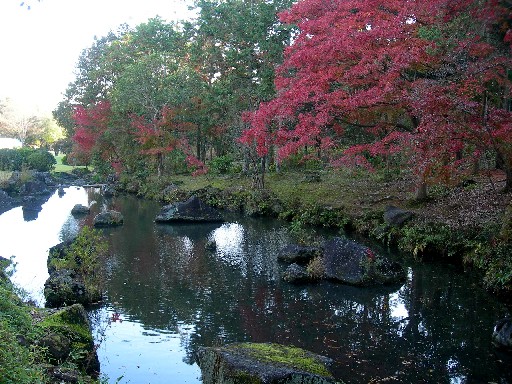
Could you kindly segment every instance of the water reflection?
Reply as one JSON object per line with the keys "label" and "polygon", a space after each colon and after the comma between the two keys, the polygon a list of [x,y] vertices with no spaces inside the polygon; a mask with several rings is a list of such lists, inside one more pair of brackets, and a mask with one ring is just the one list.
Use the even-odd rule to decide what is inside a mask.
{"label": "water reflection", "polygon": [[44,305],[43,286],[48,276],[46,263],[49,248],[68,238],[72,237],[77,233],[79,225],[76,219],[69,214],[75,203],[87,204],[88,199],[86,191],[82,188],[73,188],[66,188],[64,196],[59,196],[57,191],[47,199],[43,205],[36,205],[37,209],[27,209],[28,205],[12,209],[0,216],[0,231],[1,235],[0,250],[0,255],[7,258],[14,256],[15,270],[11,279],[17,285],[21,287],[27,292],[27,296],[40,306]]}
{"label": "water reflection", "polygon": [[[284,267],[276,261],[276,252],[289,241],[286,231],[279,222],[236,217],[222,225],[160,225],[153,222],[160,205],[128,197],[105,200],[91,191],[87,199],[97,201],[90,215],[76,222],[68,217],[62,222],[66,232],[91,221],[95,213],[104,208],[120,210],[125,218],[123,227],[102,230],[110,243],[110,257],[104,262],[108,277],[106,306],[91,313],[100,348],[99,353],[103,371],[113,383],[122,375],[121,383],[132,382],[199,383],[199,371],[194,362],[194,353],[199,346],[210,346],[239,341],[272,342],[296,345],[333,358],[336,377],[350,383],[386,382],[449,383],[512,382],[510,369],[496,358],[489,339],[494,321],[510,313],[456,270],[446,266],[424,265],[408,262],[408,278],[404,286],[362,289],[323,282],[315,285],[296,286],[283,283],[280,277]],[[205,250],[208,239],[215,239],[218,248],[213,252]]]}
{"label": "water reflection", "polygon": [[96,324],[103,324],[103,329],[96,328],[96,340],[106,340],[101,343],[97,353],[102,357],[103,375],[107,374],[112,382],[150,383],[155,384],[173,382],[169,378],[177,378],[175,382],[186,383],[199,383],[200,372],[198,367],[183,362],[184,348],[187,344],[186,340],[195,330],[193,326],[181,323],[171,330],[167,329],[160,330],[146,327],[136,319],[120,314],[109,307],[94,311],[90,314]]}

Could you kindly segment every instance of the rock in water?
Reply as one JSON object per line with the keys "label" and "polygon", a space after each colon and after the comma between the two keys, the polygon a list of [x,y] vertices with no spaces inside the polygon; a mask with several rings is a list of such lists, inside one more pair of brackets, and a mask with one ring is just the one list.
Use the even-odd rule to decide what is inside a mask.
{"label": "rock in water", "polygon": [[369,248],[354,241],[343,238],[333,238],[324,244],[324,252],[325,276],[329,279],[347,284],[359,286],[366,286],[384,284],[392,284],[403,282],[406,277],[405,271],[400,264],[391,261],[376,253]]}
{"label": "rock in water", "polygon": [[279,261],[290,263],[306,264],[315,257],[321,255],[323,250],[318,247],[298,245],[299,244],[288,244],[287,246],[280,250],[278,256],[277,256]]}
{"label": "rock in water", "polygon": [[300,383],[315,384],[328,384],[337,383],[328,368],[333,361],[326,357],[314,354],[299,348],[276,344],[242,343],[235,343],[224,347],[200,348],[197,353],[198,363],[202,372],[202,380],[204,384],[234,384],[243,383],[288,384]]}
{"label": "rock in water", "polygon": [[75,304],[51,314],[38,324],[44,330],[38,345],[44,347],[51,360],[58,362],[67,360],[72,361],[79,370],[85,372],[95,378],[99,376],[100,366],[87,314],[83,306],[79,304]]}
{"label": "rock in water", "polygon": [[206,204],[196,196],[193,196],[185,202],[180,202],[164,206],[154,221],[161,223],[186,222],[223,222],[224,220],[219,211],[212,207]]}
{"label": "rock in water", "polygon": [[312,282],[314,279],[310,276],[305,268],[295,263],[289,265],[283,274],[283,280],[290,283],[298,284]]}
{"label": "rock in water", "polygon": [[16,200],[8,195],[5,191],[1,190],[0,191],[0,214],[1,214],[17,206],[18,204]]}
{"label": "rock in water", "polygon": [[492,337],[493,342],[496,346],[504,348],[512,351],[512,318],[506,318],[498,321],[495,326]]}
{"label": "rock in water", "polygon": [[123,224],[124,219],[121,213],[113,210],[109,210],[111,211],[107,211],[100,213],[94,217],[94,227],[108,227],[119,226]]}
{"label": "rock in water", "polygon": [[74,215],[88,214],[90,212],[90,208],[81,204],[77,204],[72,208],[71,213]]}

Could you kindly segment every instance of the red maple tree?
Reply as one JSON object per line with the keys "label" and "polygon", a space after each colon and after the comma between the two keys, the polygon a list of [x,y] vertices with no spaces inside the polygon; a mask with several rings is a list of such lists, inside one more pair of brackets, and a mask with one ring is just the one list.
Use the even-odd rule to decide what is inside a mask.
{"label": "red maple tree", "polygon": [[90,162],[90,158],[95,149],[103,157],[109,157],[109,146],[102,138],[107,130],[112,116],[111,105],[109,101],[101,101],[96,104],[88,107],[80,105],[75,108],[73,118],[76,125],[75,133],[72,139],[77,144],[78,148],[73,152],[84,161]]}
{"label": "red maple tree", "polygon": [[503,44],[512,34],[503,28],[505,8],[499,0],[409,0],[368,0],[363,2],[354,0],[302,0],[280,15],[281,21],[298,26],[300,32],[285,52],[285,61],[278,69],[276,80],[277,98],[263,104],[246,118],[251,124],[241,137],[243,143],[256,146],[259,156],[265,156],[272,146],[277,146],[279,157],[284,158],[306,146],[347,148],[334,164],[355,164],[370,167],[368,160],[370,156],[387,156],[406,151],[422,186],[428,178],[460,171],[467,161],[471,161],[491,148],[502,158],[509,176],[507,185],[512,187],[512,139],[509,89],[510,50]]}

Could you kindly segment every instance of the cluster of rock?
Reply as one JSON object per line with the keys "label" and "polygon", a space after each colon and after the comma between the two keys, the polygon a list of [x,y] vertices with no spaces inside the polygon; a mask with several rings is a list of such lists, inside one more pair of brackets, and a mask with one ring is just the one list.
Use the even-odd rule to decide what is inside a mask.
{"label": "cluster of rock", "polygon": [[388,259],[369,248],[352,240],[336,237],[326,241],[321,247],[302,246],[294,244],[285,247],[278,255],[279,260],[290,264],[282,276],[285,281],[293,283],[303,283],[323,279],[356,286],[386,285],[402,283],[407,278],[404,268],[398,263]]}
{"label": "cluster of rock", "polygon": [[[100,371],[100,365],[93,339],[91,327],[86,311],[80,303],[56,309],[31,308],[30,312],[32,316],[33,328],[30,333],[16,335],[19,344],[31,350],[35,347],[44,349],[44,354],[38,354],[38,360],[32,363],[43,366],[50,382],[61,383],[80,383],[96,382]],[[0,284],[9,284],[9,279],[4,272],[10,261],[0,257]],[[20,306],[27,305],[23,303],[18,298]]]}

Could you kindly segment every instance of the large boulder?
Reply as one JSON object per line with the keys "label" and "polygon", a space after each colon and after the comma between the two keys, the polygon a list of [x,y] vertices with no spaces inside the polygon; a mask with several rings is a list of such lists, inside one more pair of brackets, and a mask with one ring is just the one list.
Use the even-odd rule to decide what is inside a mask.
{"label": "large boulder", "polygon": [[46,307],[51,308],[57,308],[68,305],[76,304],[89,305],[101,301],[102,295],[100,290],[90,291],[86,287],[79,276],[74,271],[67,269],[60,269],[53,272],[46,281],[44,285],[44,295],[46,299]]}
{"label": "large boulder", "polygon": [[123,216],[119,211],[112,210],[102,212],[95,216],[94,221],[94,227],[109,227],[118,226],[122,225],[124,220]]}
{"label": "large boulder", "polygon": [[277,344],[237,343],[222,347],[200,348],[197,353],[198,363],[202,372],[202,383],[207,384],[237,384],[241,383],[282,384],[302,383],[313,384],[325,384],[336,383],[328,367],[332,363],[331,359],[294,347],[285,346]]}
{"label": "large boulder", "polygon": [[400,227],[413,217],[415,213],[393,206],[387,206],[384,215],[384,221],[389,225],[395,227]]}
{"label": "large boulder", "polygon": [[506,318],[498,321],[495,326],[493,332],[492,338],[495,345],[502,348],[512,351],[512,318]]}
{"label": "large boulder", "polygon": [[322,249],[318,247],[311,246],[307,246],[295,244],[290,244],[285,247],[279,251],[278,256],[277,255],[278,260],[287,263],[291,263],[306,264],[315,257],[322,255]]}
{"label": "large boulder", "polygon": [[180,202],[164,206],[154,221],[161,223],[186,222],[223,222],[224,220],[219,211],[212,207],[206,204],[196,196],[192,196],[186,202]]}
{"label": "large boulder", "polygon": [[326,242],[324,246],[324,253],[325,275],[328,279],[351,285],[362,286],[367,286],[383,284],[392,284],[403,282],[406,277],[405,269],[399,264],[389,260],[377,254],[369,248],[354,241],[337,237]]}
{"label": "large boulder", "polygon": [[26,182],[21,185],[19,190],[19,194],[23,196],[32,195],[47,195],[51,193],[53,191],[50,191],[47,184],[43,181],[35,179],[35,180],[26,181]]}

